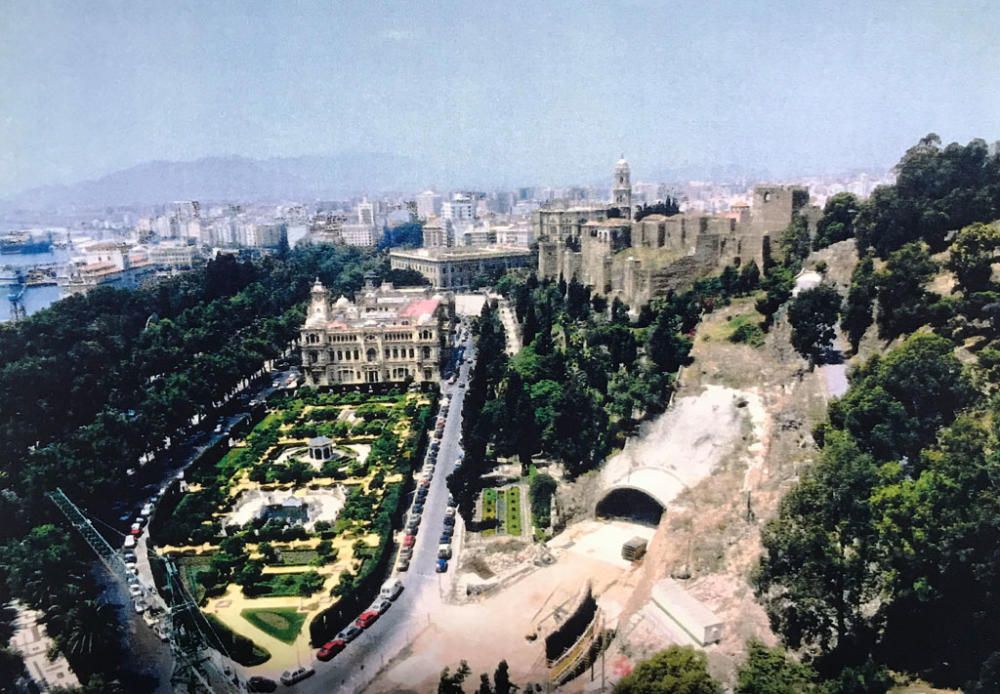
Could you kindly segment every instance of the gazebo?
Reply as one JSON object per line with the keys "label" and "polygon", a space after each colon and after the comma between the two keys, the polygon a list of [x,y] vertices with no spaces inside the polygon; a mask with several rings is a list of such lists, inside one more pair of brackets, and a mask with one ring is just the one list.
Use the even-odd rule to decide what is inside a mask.
{"label": "gazebo", "polygon": [[309,450],[309,456],[311,460],[322,462],[328,460],[333,457],[333,442],[328,436],[320,436],[311,438],[306,442]]}

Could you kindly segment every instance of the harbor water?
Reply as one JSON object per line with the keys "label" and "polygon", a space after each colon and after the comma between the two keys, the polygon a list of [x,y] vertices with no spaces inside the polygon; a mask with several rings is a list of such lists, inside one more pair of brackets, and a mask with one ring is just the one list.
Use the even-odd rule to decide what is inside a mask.
{"label": "harbor water", "polygon": [[[0,323],[10,320],[10,305],[8,300],[9,280],[18,270],[26,273],[32,268],[42,266],[62,265],[69,261],[69,253],[63,249],[54,249],[47,253],[27,254],[0,254]],[[26,313],[30,315],[49,306],[61,297],[61,290],[57,285],[27,286],[23,299]]]}

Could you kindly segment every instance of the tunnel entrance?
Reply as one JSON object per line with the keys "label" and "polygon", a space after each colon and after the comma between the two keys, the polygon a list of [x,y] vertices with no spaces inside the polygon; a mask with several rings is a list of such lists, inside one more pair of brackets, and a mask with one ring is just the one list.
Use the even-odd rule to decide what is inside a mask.
{"label": "tunnel entrance", "polygon": [[658,501],[648,494],[639,490],[631,488],[618,488],[612,490],[599,501],[596,508],[596,515],[600,518],[618,518],[654,527],[658,525],[665,509]]}

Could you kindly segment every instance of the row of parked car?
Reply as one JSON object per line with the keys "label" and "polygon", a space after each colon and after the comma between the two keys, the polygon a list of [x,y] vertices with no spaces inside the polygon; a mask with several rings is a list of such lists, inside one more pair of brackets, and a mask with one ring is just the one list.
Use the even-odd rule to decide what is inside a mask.
{"label": "row of parked car", "polygon": [[[374,623],[389,609],[403,590],[403,583],[395,578],[386,582],[380,589],[379,597],[364,611],[359,615],[355,622],[337,634],[335,638],[323,644],[316,652],[316,658],[320,661],[326,662],[331,660]],[[314,675],[315,668],[304,666],[283,672],[279,679],[285,686],[291,686]],[[257,676],[248,679],[248,688],[253,692],[273,692],[276,688],[272,680]]]}

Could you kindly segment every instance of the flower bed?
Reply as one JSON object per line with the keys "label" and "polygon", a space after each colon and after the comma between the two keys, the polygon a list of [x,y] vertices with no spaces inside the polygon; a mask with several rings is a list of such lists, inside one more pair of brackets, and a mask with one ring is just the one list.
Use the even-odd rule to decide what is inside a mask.
{"label": "flower bed", "polygon": [[506,503],[506,527],[509,535],[517,537],[522,534],[521,511],[521,488],[516,486],[505,489]]}

